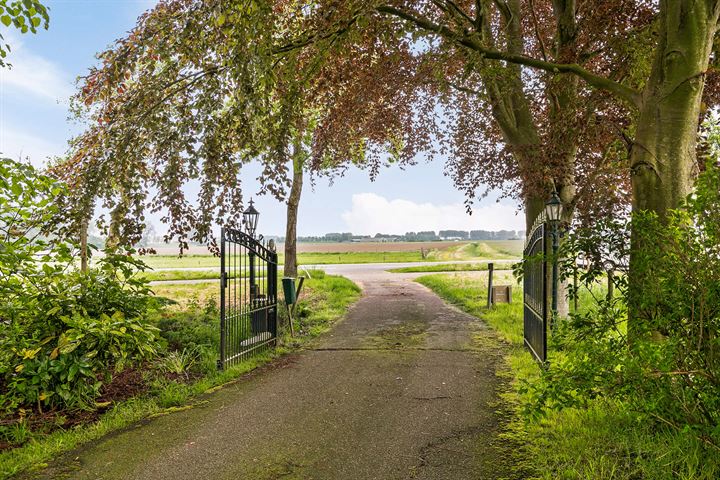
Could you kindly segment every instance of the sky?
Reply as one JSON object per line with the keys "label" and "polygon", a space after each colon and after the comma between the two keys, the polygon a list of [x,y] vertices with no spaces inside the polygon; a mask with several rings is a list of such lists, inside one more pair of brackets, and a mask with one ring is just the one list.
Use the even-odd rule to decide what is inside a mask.
{"label": "sky", "polygon": [[[0,31],[13,50],[7,58],[14,68],[0,70],[0,156],[14,159],[27,158],[35,165],[43,165],[50,157],[61,156],[67,152],[67,140],[80,132],[78,125],[68,119],[68,98],[75,90],[75,80],[96,63],[95,54],[123,36],[134,24],[139,14],[153,5],[154,0],[46,0],[51,19],[49,31],[42,30],[36,35],[21,35],[0,25]],[[451,229],[466,230],[524,230],[524,218],[516,202],[506,199],[500,201],[495,193],[475,202],[472,216],[466,213],[463,193],[456,190],[450,178],[444,175],[444,161],[438,160],[432,163],[423,162],[403,170],[396,166],[383,170],[373,183],[365,171],[352,170],[331,184],[325,179],[318,179],[313,187],[307,181],[299,210],[298,235],[305,236],[336,232],[372,235],[379,232],[400,234],[411,231]],[[258,231],[268,235],[284,235],[284,205],[271,197],[257,197],[251,186],[257,171],[250,167],[243,175],[243,185],[248,186],[245,196],[255,196],[256,206],[261,213]],[[150,218],[158,232],[165,232],[158,215]]]}

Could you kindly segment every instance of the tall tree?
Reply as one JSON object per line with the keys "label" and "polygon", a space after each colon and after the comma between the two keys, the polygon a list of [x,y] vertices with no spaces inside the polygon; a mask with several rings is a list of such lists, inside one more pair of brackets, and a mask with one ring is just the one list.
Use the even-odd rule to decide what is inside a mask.
{"label": "tall tree", "polygon": [[292,164],[292,172],[293,174],[292,183],[287,201],[287,208],[286,229],[284,251],[285,255],[284,260],[284,275],[290,277],[297,277],[297,269],[298,265],[297,256],[297,229],[299,205],[303,186],[303,180],[306,157],[306,154],[300,133],[294,142]]}
{"label": "tall tree", "polygon": [[[102,224],[109,234],[108,243],[134,244],[141,239],[146,208],[165,212],[163,219],[169,226],[166,240],[177,239],[184,250],[190,241],[212,241],[211,227],[216,220],[238,225],[241,219],[242,199],[240,172],[245,164],[259,157],[262,152],[281,143],[276,138],[284,126],[273,120],[273,87],[275,78],[269,61],[275,33],[282,26],[274,21],[271,5],[265,1],[234,2],[182,0],[164,0],[139,18],[137,25],[127,36],[99,55],[101,65],[86,76],[76,100],[77,110],[87,122],[85,133],[75,139],[71,157],[52,169],[69,184],[72,197],[71,211],[78,226],[84,218],[90,217],[98,201],[110,210],[110,221]],[[280,197],[287,182],[287,167],[282,162],[270,166],[266,164],[261,176],[263,191]],[[197,199],[188,199],[183,186],[196,180],[201,188]]]}
{"label": "tall tree", "polygon": [[[629,122],[627,110],[605,93],[598,93],[579,82],[569,73],[559,80],[554,69],[545,74],[533,73],[512,62],[496,62],[468,47],[467,43],[495,50],[504,48],[515,55],[541,54],[547,63],[576,61],[632,83],[626,67],[638,52],[627,47],[638,31],[646,30],[651,17],[646,7],[625,0],[609,1],[604,8],[594,8],[594,2],[582,2],[582,8],[575,8],[574,2],[518,1],[441,2],[405,1],[389,4],[362,2],[344,2],[345,10],[337,10],[335,1],[319,2],[315,11],[316,24],[309,24],[297,40],[288,42],[286,49],[306,48],[311,39],[327,39],[357,16],[363,19],[356,28],[386,42],[398,43],[398,38],[413,38],[418,62],[411,79],[423,94],[412,97],[416,115],[391,133],[402,132],[402,137],[427,138],[427,129],[442,144],[441,151],[451,152],[448,170],[473,201],[482,185],[507,189],[508,182],[514,182],[525,204],[527,224],[531,225],[552,190],[557,188],[572,213],[576,204],[585,207],[601,196],[589,194],[598,189],[587,188],[587,178],[617,186],[619,174],[608,167],[607,153],[620,153],[620,149],[608,150],[608,144],[620,139]],[[356,123],[352,129],[336,128],[328,122],[327,130],[339,133],[333,144],[335,151],[351,151],[356,144],[374,135],[377,143],[377,129]],[[365,36],[344,34],[336,40],[359,56]],[[343,95],[335,95],[327,108],[332,111],[342,110],[347,102]],[[608,196],[616,202],[629,188],[608,189],[617,194]],[[363,74],[354,74],[351,80],[362,85],[365,80]],[[321,143],[314,151],[314,157],[323,157],[325,152]],[[437,101],[442,103],[444,118],[437,118]],[[607,41],[606,28],[618,33],[611,41]],[[327,119],[337,123],[335,115]]]}
{"label": "tall tree", "polygon": [[[574,195],[576,174],[577,132],[570,128],[573,109],[588,103],[578,93],[579,84],[590,92],[608,96],[616,102],[610,111],[617,110],[617,105],[629,109],[628,128],[622,132],[630,147],[627,174],[631,177],[633,210],[651,210],[663,217],[667,209],[677,207],[691,190],[696,171],[696,138],[702,98],[720,13],[720,3],[716,0],[661,0],[657,5],[645,1],[590,2],[555,0],[550,3],[514,0],[449,1],[399,1],[355,5],[366,22],[391,18],[411,28],[409,33],[421,36],[431,50],[438,45],[449,45],[467,54],[462,74],[478,72],[490,111],[515,160],[511,165],[523,183],[527,220],[531,220],[542,206],[542,198],[529,189],[533,180],[558,187],[565,203]],[[547,76],[548,103],[541,107],[548,129],[556,155],[542,158],[537,125],[532,120],[531,102],[525,94],[542,74]],[[552,7],[542,18],[551,19],[555,34],[551,50],[543,42],[542,30],[547,28],[547,19],[540,23],[533,6],[541,4]],[[527,50],[527,36],[522,37],[521,18],[532,18],[541,56]],[[579,41],[587,32],[588,23],[610,40],[596,43],[597,48],[579,50]],[[648,69],[642,55],[622,55],[634,45],[647,46],[653,60]],[[320,18],[334,17],[334,2],[329,0],[315,10]],[[640,294],[649,280],[631,274],[633,289]],[[320,38],[317,29],[300,37]],[[613,6],[630,8],[631,16],[624,15],[627,10],[616,11]],[[348,19],[337,18],[334,25],[339,25]],[[589,111],[595,115],[598,110],[594,105]],[[291,47],[303,44],[291,41]]]}
{"label": "tall tree", "polygon": [[[553,60],[536,58],[518,51],[516,43],[508,42],[504,45],[488,45],[477,32],[438,23],[408,2],[379,5],[376,11],[405,20],[421,31],[430,32],[478,54],[485,59],[547,72],[557,76],[569,75],[596,89],[605,91],[628,104],[638,114],[631,152],[630,165],[633,184],[633,204],[635,208],[653,210],[662,215],[666,209],[676,206],[689,192],[693,182],[696,161],[695,148],[704,82],[712,50],[720,12],[720,3],[716,0],[660,0],[654,20],[657,36],[654,48],[654,59],[651,70],[639,88],[624,81],[606,76],[593,65],[584,67],[573,61],[572,40],[576,35],[576,15],[581,2],[556,0],[553,4],[553,13],[558,25],[557,50],[559,57]],[[475,2],[475,18],[481,19],[486,6],[492,3],[501,9],[508,9],[519,17],[519,0]],[[430,2],[447,15],[457,11],[460,17],[474,18],[453,1]],[[592,6],[597,2],[583,2]]]}
{"label": "tall tree", "polygon": [[[106,223],[110,243],[136,243],[142,236],[145,208],[168,211],[163,220],[170,224],[167,239],[177,239],[185,249],[189,240],[213,243],[211,227],[215,223],[238,223],[243,194],[239,176],[244,164],[258,159],[263,165],[259,189],[282,200],[290,188],[289,227],[293,227],[302,183],[302,170],[311,164],[292,143],[307,126],[307,116],[336,116],[339,111],[321,112],[340,81],[354,92],[360,84],[351,82],[351,71],[362,70],[367,81],[362,85],[364,97],[350,101],[345,107],[362,126],[375,125],[378,138],[412,115],[412,102],[407,99],[415,87],[403,87],[405,76],[394,78],[392,66],[413,60],[407,40],[391,48],[364,32],[363,52],[372,55],[353,59],[350,51],[336,49],[336,36],[283,52],[276,40],[299,30],[296,23],[307,21],[300,4],[262,1],[238,2],[187,0],[165,0],[139,18],[136,28],[99,56],[102,63],[85,77],[75,104],[88,125],[85,132],[74,141],[72,158],[54,166],[53,171],[69,183],[73,196],[70,209],[78,225],[91,215],[98,200],[110,211],[110,221]],[[324,144],[326,155],[312,160],[315,170],[341,174],[349,162],[361,163],[366,147],[356,142],[350,155],[334,155],[332,142],[338,139],[323,129],[314,128],[301,135],[306,146]],[[198,202],[188,199],[183,186],[192,181],[200,182]],[[399,103],[381,101],[395,95],[403,99]],[[353,93],[345,93],[342,98],[349,101]]]}

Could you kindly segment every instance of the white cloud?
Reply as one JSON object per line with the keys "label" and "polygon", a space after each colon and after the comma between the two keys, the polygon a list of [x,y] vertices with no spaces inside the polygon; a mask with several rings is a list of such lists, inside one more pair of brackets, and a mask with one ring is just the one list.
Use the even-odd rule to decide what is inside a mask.
{"label": "white cloud", "polygon": [[68,99],[73,93],[73,79],[56,64],[40,56],[33,53],[24,47],[19,37],[8,32],[4,34],[12,49],[7,58],[12,67],[0,69],[0,91],[4,94],[26,93],[56,103],[66,104]]}
{"label": "white cloud", "polygon": [[0,125],[0,156],[13,159],[15,160],[29,158],[34,165],[39,166],[45,163],[49,157],[59,156],[65,153],[66,147],[36,136],[26,132],[16,130],[4,124]]}
{"label": "white cloud", "polygon": [[450,229],[465,230],[525,230],[524,218],[514,205],[494,203],[475,208],[472,215],[467,214],[463,204],[437,205],[430,203],[417,203],[402,199],[389,200],[375,193],[361,193],[352,195],[352,209],[343,213],[342,218],[351,232],[359,234],[371,235],[377,233],[396,233],[400,234],[410,231],[418,231]]}

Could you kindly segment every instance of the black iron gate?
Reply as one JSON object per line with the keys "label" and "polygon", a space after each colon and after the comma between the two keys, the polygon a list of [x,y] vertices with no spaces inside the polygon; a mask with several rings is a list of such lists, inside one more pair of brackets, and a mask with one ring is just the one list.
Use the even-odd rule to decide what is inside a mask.
{"label": "black iron gate", "polygon": [[277,335],[277,254],[272,240],[267,244],[261,239],[256,239],[244,232],[230,228],[222,228],[220,252],[221,259],[220,326],[220,354],[218,365],[220,369],[230,366],[266,349],[275,344]]}
{"label": "black iron gate", "polygon": [[546,236],[546,223],[540,218],[528,235],[524,250],[523,286],[524,290],[524,342],[536,359],[541,362],[545,362],[547,353],[547,326],[548,320],[547,289],[548,283],[547,272],[546,249],[547,245]]}

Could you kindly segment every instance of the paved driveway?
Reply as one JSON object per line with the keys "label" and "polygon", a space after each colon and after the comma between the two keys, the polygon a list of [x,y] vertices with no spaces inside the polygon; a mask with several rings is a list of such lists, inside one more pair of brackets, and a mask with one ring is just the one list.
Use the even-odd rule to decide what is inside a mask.
{"label": "paved driveway", "polygon": [[413,275],[390,274],[373,265],[325,267],[329,273],[345,274],[364,288],[364,296],[350,311],[346,318],[308,350],[284,358],[207,397],[203,406],[153,419],[64,457],[50,470],[39,475],[48,478],[105,479],[348,479],[356,480],[429,479],[493,479],[510,477],[509,446],[498,437],[499,425],[497,410],[499,380],[494,373],[501,364],[502,346],[481,322],[443,303],[435,294],[411,280]]}

